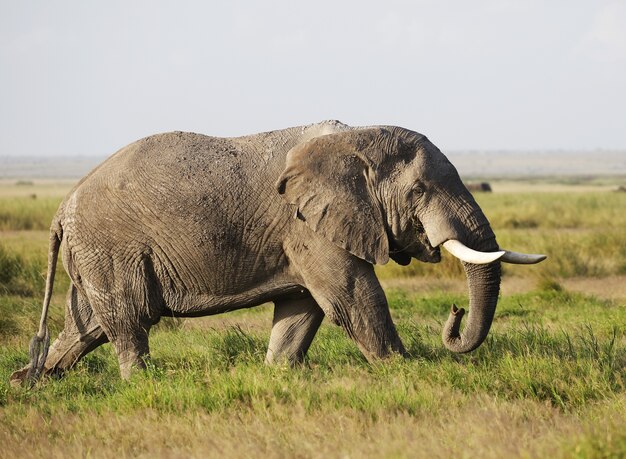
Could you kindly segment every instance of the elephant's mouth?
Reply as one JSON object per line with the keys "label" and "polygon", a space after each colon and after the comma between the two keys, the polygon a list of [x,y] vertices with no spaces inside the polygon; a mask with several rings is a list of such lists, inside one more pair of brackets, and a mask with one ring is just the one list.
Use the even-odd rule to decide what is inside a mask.
{"label": "elephant's mouth", "polygon": [[433,263],[437,263],[441,261],[441,252],[439,247],[433,247],[430,243],[423,227],[419,222],[416,222],[414,227],[415,229],[411,242],[403,244],[399,241],[392,240],[390,255],[392,259],[401,265],[408,265],[413,257],[423,262]]}
{"label": "elephant's mouth", "polygon": [[441,252],[439,247],[432,247],[426,238],[418,244],[419,251],[413,256],[419,260],[425,262],[433,263],[437,263],[441,261]]}
{"label": "elephant's mouth", "polygon": [[441,254],[439,246],[435,247],[431,245],[425,230],[421,222],[417,221],[415,227],[417,234],[417,241],[412,248],[413,250],[411,254],[414,258],[424,262],[437,263],[441,261]]}

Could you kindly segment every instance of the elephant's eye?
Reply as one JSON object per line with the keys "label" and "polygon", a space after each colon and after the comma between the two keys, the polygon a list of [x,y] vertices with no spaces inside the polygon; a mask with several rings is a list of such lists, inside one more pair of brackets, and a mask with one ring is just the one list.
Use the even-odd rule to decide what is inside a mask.
{"label": "elephant's eye", "polygon": [[422,197],[424,193],[424,189],[420,186],[418,185],[416,185],[412,187],[411,192],[412,195],[417,198],[421,198]]}

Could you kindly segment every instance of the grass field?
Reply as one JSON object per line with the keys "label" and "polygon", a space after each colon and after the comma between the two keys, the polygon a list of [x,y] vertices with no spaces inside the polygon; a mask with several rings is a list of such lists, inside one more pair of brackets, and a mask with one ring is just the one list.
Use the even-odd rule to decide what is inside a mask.
{"label": "grass field", "polygon": [[[9,374],[26,363],[28,341],[38,325],[46,264],[47,226],[69,184],[1,183],[0,194],[0,457],[205,457],[509,457],[598,458],[626,456],[626,212],[626,193],[613,193],[602,187],[578,192],[575,184],[543,189],[540,184],[502,184],[501,192],[476,196],[504,247],[549,254],[549,261],[533,267],[507,266],[504,271],[503,291],[489,339],[474,353],[454,356],[442,347],[440,333],[451,303],[467,305],[463,273],[455,259],[446,256],[440,265],[413,264],[405,268],[391,264],[378,269],[389,299],[394,319],[411,356],[369,365],[351,341],[335,326],[324,324],[310,350],[306,365],[296,369],[262,365],[271,324],[271,305],[208,318],[181,320],[164,319],[151,333],[152,361],[148,370],[123,383],[119,378],[116,358],[110,345],[101,346],[61,380],[49,380],[29,390],[8,385]],[[50,317],[53,337],[62,329],[64,296],[69,282],[61,268],[57,278]]]}

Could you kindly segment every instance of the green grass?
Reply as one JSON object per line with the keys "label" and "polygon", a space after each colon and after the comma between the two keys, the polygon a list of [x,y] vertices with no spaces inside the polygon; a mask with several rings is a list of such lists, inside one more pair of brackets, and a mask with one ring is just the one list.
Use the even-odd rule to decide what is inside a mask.
{"label": "green grass", "polygon": [[[27,362],[28,341],[38,326],[46,265],[47,230],[18,231],[12,222],[0,235],[0,439],[3,457],[147,456],[272,457],[526,457],[585,458],[626,456],[626,300],[576,293],[562,286],[570,276],[617,276],[624,273],[624,241],[620,228],[626,227],[623,196],[610,194],[584,195],[529,193],[478,196],[502,243],[517,249],[551,254],[545,265],[508,268],[504,275],[537,277],[530,289],[501,297],[491,333],[479,350],[466,355],[453,355],[442,346],[440,334],[451,304],[467,305],[467,296],[452,289],[412,289],[393,287],[386,290],[393,316],[410,356],[368,365],[358,349],[337,326],[323,324],[302,367],[265,366],[263,362],[271,325],[271,305],[212,317],[180,320],[165,319],[151,331],[151,361],[147,371],[137,373],[127,382],[120,380],[116,356],[108,343],[90,354],[63,378],[46,380],[31,389],[10,387],[9,375]],[[451,280],[464,276],[457,262],[447,257],[441,265],[412,265],[407,269],[389,265],[379,270],[382,278],[417,275]],[[64,296],[69,281],[60,266],[50,313],[50,327],[53,338],[62,329]],[[33,228],[44,222],[50,209],[40,197],[23,219]],[[18,206],[0,192],[0,209],[19,214]]]}
{"label": "green grass", "polygon": [[[270,307],[238,314],[243,327],[211,328],[211,319],[206,319],[206,328],[187,329],[187,321],[155,329],[151,337],[153,359],[147,372],[136,374],[129,383],[119,380],[116,358],[109,344],[97,349],[61,380],[49,380],[31,390],[8,387],[8,374],[26,362],[25,341],[14,341],[0,349],[0,424],[25,436],[35,421],[48,435],[45,448],[66,452],[68,439],[74,447],[83,447],[92,434],[82,431],[100,418],[103,431],[119,435],[114,419],[123,424],[147,417],[170,420],[159,431],[186,427],[192,412],[212,429],[226,429],[231,437],[236,437],[223,423],[241,431],[237,418],[273,424],[278,430],[284,418],[297,420],[301,428],[293,432],[287,428],[273,447],[274,455],[288,454],[305,442],[304,455],[316,455],[327,432],[318,437],[311,433],[340,416],[354,424],[349,428],[372,433],[386,424],[391,432],[412,424],[418,434],[413,438],[394,439],[395,453],[383,444],[369,446],[364,452],[413,457],[425,425],[434,425],[433,432],[445,438],[444,424],[454,431],[467,431],[465,416],[509,416],[513,410],[516,421],[505,430],[529,436],[534,422],[558,423],[563,437],[538,435],[530,450],[533,456],[555,451],[564,458],[577,448],[586,448],[601,457],[626,453],[626,436],[618,423],[612,426],[608,417],[592,421],[592,411],[621,416],[626,394],[626,309],[623,304],[559,291],[539,291],[503,298],[491,335],[480,349],[469,355],[453,355],[443,349],[438,336],[450,302],[461,298],[439,293],[419,299],[398,291],[390,293],[391,307],[411,357],[369,365],[354,345],[337,326],[324,325],[312,346],[306,365],[295,369],[262,365],[270,327]],[[513,448],[517,456],[530,447],[518,439],[495,440],[493,445],[477,445],[475,451],[487,456]],[[352,430],[345,434],[356,443],[346,444],[337,439],[337,454],[362,451]],[[610,444],[592,434],[599,423],[610,432]],[[77,434],[68,438],[58,424],[86,421],[71,428]],[[441,456],[466,450],[451,443],[437,453]],[[109,444],[110,454],[133,446],[123,441],[120,445]],[[207,447],[191,440],[195,454],[208,453]],[[490,435],[487,420],[482,420],[478,435]],[[33,325],[21,321],[16,333],[26,337],[29,331],[20,327]],[[148,440],[136,451],[146,454],[153,450]],[[266,331],[256,331],[254,324],[267,324]],[[149,439],[162,435],[146,431],[141,429]]]}

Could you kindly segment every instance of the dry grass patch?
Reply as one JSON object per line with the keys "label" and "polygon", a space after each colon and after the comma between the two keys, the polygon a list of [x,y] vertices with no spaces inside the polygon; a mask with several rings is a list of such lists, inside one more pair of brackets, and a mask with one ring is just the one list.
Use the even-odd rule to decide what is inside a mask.
{"label": "dry grass patch", "polygon": [[500,401],[482,396],[465,396],[454,393],[437,392],[439,411],[425,411],[414,414],[381,412],[373,416],[349,409],[311,412],[296,404],[249,409],[245,408],[213,413],[197,411],[174,415],[145,410],[129,414],[109,412],[73,414],[66,413],[48,417],[27,407],[11,424],[11,430],[0,428],[0,439],[5,457],[102,457],[106,458],[129,457],[337,457],[493,458],[512,457],[617,457],[626,452],[626,435],[622,427],[626,422],[626,402],[623,398],[597,403],[575,413],[564,413],[544,404],[528,401]]}

